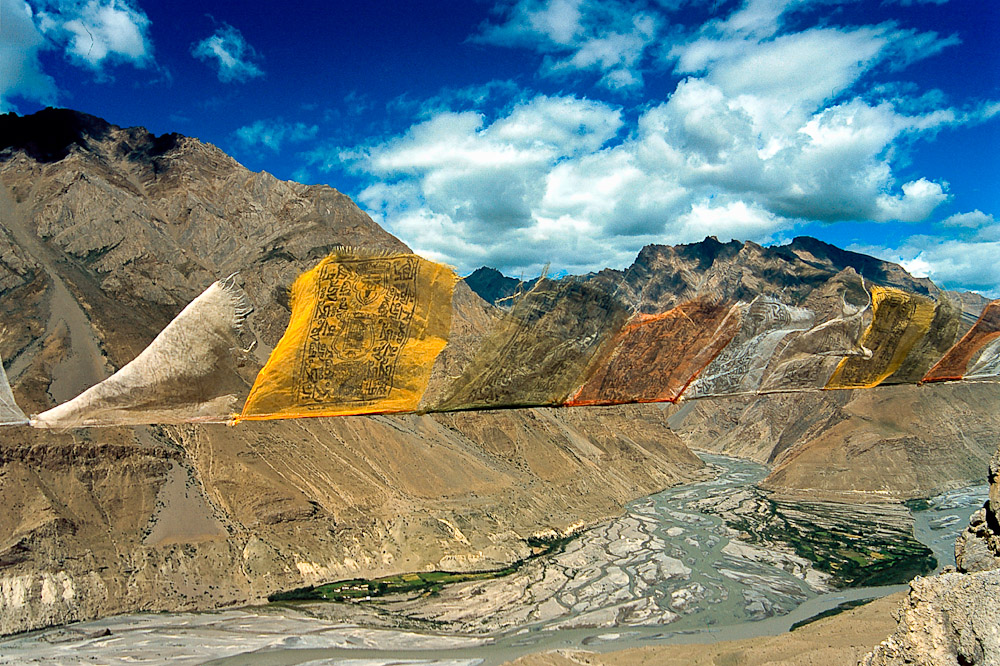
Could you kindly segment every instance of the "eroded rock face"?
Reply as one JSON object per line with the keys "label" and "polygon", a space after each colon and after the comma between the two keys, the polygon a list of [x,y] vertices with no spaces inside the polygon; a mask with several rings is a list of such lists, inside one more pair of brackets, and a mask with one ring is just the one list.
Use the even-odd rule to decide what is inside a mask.
{"label": "eroded rock face", "polygon": [[974,572],[1000,569],[1000,449],[990,462],[989,473],[990,492],[989,498],[981,509],[975,512],[970,520],[970,524],[956,542],[955,551],[957,569],[962,572]]}
{"label": "eroded rock face", "polygon": [[1000,664],[1000,570],[970,574],[951,573],[930,577],[913,579],[910,591],[897,613],[898,627],[893,634],[860,662],[864,666],[995,666]]}

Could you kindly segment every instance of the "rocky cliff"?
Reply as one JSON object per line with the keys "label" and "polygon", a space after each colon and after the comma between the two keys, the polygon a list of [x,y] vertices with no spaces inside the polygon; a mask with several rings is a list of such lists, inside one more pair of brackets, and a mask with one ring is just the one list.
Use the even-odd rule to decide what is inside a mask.
{"label": "rocky cliff", "polygon": [[970,524],[956,542],[955,549],[956,566],[960,572],[965,573],[1000,569],[1000,448],[990,462],[988,477],[989,487],[989,496],[983,507],[974,513],[970,519]]}
{"label": "rocky cliff", "polygon": [[860,662],[864,666],[901,666],[906,663],[921,666],[997,666],[1000,662],[1000,520],[1000,449],[998,449],[989,466],[989,497],[983,508],[974,513],[966,530],[957,540],[955,550],[958,570],[912,581],[909,593],[894,614],[898,624],[894,632]]}
{"label": "rocky cliff", "polygon": [[[131,610],[200,609],[259,601],[272,592],[345,577],[381,575],[418,569],[482,569],[510,562],[529,554],[529,537],[558,535],[619,513],[623,502],[698,475],[701,464],[669,430],[663,413],[623,408],[593,412],[527,410],[451,416],[349,417],[221,426],[106,428],[55,433],[15,427],[0,431],[0,499],[9,509],[0,516],[0,634]],[[0,349],[19,404],[28,412],[40,412],[100,380],[135,356],[181,308],[213,280],[235,273],[256,307],[245,334],[256,346],[240,358],[240,380],[247,387],[288,322],[287,292],[294,277],[339,244],[397,251],[406,248],[332,188],[279,181],[266,173],[251,173],[213,146],[179,135],[153,136],[141,128],[122,128],[71,110],[47,110],[29,117],[0,116]],[[493,317],[492,308],[461,285],[455,292],[453,347],[440,358],[434,373],[455,372]]]}

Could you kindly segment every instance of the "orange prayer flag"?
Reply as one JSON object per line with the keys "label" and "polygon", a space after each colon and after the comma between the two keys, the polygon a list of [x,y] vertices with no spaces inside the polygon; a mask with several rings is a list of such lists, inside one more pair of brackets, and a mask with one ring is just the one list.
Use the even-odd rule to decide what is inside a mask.
{"label": "orange prayer flag", "polygon": [[726,347],[740,329],[740,309],[726,304],[718,304],[700,299],[684,303],[660,315],[640,315],[619,334],[607,362],[600,366],[566,404],[572,406],[612,404],[635,402],[675,402],[694,378]]}
{"label": "orange prayer flag", "polygon": [[923,378],[922,382],[931,382],[962,379],[968,370],[970,362],[979,355],[990,342],[1000,337],[1000,300],[995,300],[988,304],[984,309],[978,321],[928,372]]}

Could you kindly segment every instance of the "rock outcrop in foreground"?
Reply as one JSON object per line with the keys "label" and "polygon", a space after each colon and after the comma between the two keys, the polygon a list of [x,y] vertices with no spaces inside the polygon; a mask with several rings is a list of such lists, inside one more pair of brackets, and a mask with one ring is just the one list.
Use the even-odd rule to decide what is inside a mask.
{"label": "rock outcrop in foreground", "polygon": [[864,666],[995,666],[1000,664],[1000,570],[972,574],[952,573],[916,579],[910,583],[911,589],[895,614],[899,623],[895,632],[860,662]]}
{"label": "rock outcrop in foreground", "polygon": [[1000,449],[990,463],[990,493],[985,506],[972,515],[969,526],[956,542],[956,560],[959,571],[913,580],[910,585],[911,589],[896,614],[899,623],[896,631],[861,662],[865,666],[995,666],[1000,665],[1000,530],[997,525],[1000,514]]}
{"label": "rock outcrop in foreground", "polygon": [[989,474],[990,494],[984,506],[972,515],[969,526],[959,538],[955,546],[956,566],[960,572],[973,572],[1000,569],[1000,449],[990,462]]}

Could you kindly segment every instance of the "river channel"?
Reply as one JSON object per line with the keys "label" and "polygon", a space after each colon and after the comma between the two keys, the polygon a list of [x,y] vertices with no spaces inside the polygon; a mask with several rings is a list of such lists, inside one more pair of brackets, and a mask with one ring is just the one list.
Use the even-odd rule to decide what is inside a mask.
{"label": "river channel", "polygon": [[[630,504],[622,517],[582,533],[562,550],[530,561],[506,577],[450,585],[433,596],[387,598],[358,603],[304,603],[202,613],[127,615],[37,632],[0,642],[0,663],[205,664],[287,664],[371,666],[414,663],[446,666],[499,664],[530,652],[572,647],[603,651],[666,642],[705,642],[781,633],[795,623],[850,600],[872,598],[906,588],[900,585],[835,590],[837,571],[820,571],[788,543],[759,536],[775,531],[752,527],[770,524],[784,512],[795,527],[810,507],[773,507],[755,488],[768,469],[748,461],[702,453],[698,454],[719,472],[713,480],[673,488]],[[869,526],[897,523],[885,538],[895,538],[894,528],[915,536],[932,549],[942,565],[952,563],[951,544],[988,493],[985,485],[936,496],[912,516],[903,505],[870,506],[849,521],[858,532],[879,531]]]}

